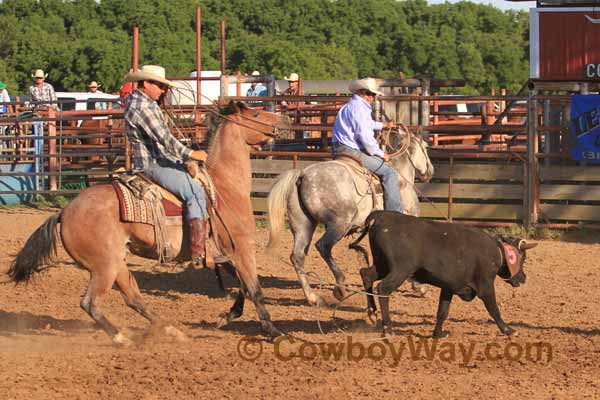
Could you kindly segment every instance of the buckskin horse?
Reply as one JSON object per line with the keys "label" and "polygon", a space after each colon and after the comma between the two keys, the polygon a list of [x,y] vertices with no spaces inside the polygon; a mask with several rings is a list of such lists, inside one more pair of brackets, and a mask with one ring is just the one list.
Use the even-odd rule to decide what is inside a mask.
{"label": "buckskin horse", "polygon": [[[135,278],[127,268],[126,259],[127,250],[144,257],[154,254],[155,240],[152,226],[139,223],[123,223],[120,219],[118,198],[112,185],[97,185],[84,190],[63,210],[47,219],[31,236],[15,258],[8,273],[15,283],[28,282],[34,274],[46,268],[56,253],[58,223],[63,246],[69,255],[81,266],[90,272],[90,281],[80,305],[116,343],[130,344],[131,340],[103,315],[99,305],[101,298],[106,295],[116,282],[126,304],[151,322],[151,328],[156,332],[163,328],[166,333],[182,339],[182,333],[165,322],[147,307],[143,300]],[[211,118],[219,118],[218,128],[212,136],[208,150],[207,169],[214,183],[221,205],[220,218],[228,233],[219,232],[231,239],[222,242],[238,277],[242,287],[234,304],[228,312],[221,314],[218,323],[219,327],[242,315],[245,289],[255,305],[263,331],[272,336],[280,333],[270,320],[258,279],[255,256],[255,223],[250,199],[251,183],[251,168],[249,147],[265,144],[289,129],[289,118],[270,112],[249,109],[242,103],[230,103],[227,110]],[[183,239],[181,230],[174,231],[170,229],[169,234],[172,243],[181,244]]]}
{"label": "buckskin horse", "polygon": [[[286,213],[293,236],[293,249],[290,257],[302,286],[306,298],[311,305],[324,305],[323,299],[313,292],[304,271],[304,260],[318,222],[325,225],[325,233],[316,243],[316,248],[331,270],[338,285],[334,289],[333,294],[340,301],[346,296],[344,288],[345,277],[332,255],[332,249],[341,239],[362,227],[366,218],[375,207],[373,196],[369,193],[358,193],[356,182],[348,169],[335,160],[310,165],[302,170],[298,169],[289,170],[281,174],[269,193],[268,200],[268,212],[270,235],[268,248],[273,247],[279,239]],[[409,132],[402,127],[395,137],[397,141],[389,141],[390,163],[400,175],[401,195],[405,212],[418,217],[419,211],[419,200],[413,185],[416,171],[426,182],[433,176],[434,169],[427,153],[427,144],[420,134]]]}

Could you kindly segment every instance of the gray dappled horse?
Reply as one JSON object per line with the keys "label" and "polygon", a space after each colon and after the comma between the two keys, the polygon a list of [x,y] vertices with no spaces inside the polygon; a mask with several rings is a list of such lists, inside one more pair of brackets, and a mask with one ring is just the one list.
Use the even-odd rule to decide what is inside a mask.
{"label": "gray dappled horse", "polygon": [[[344,285],[345,277],[332,255],[332,247],[343,238],[363,226],[365,220],[375,206],[372,195],[359,193],[356,188],[354,180],[347,168],[335,161],[328,161],[310,165],[303,169],[293,169],[281,174],[268,195],[268,212],[270,235],[268,247],[274,246],[277,242],[284,225],[286,211],[293,235],[294,243],[291,258],[306,298],[312,306],[324,304],[323,300],[312,291],[304,270],[304,261],[317,224],[323,223],[326,229],[325,233],[316,243],[316,248],[333,273],[338,285]],[[413,185],[416,173],[427,182],[433,176],[434,169],[427,153],[427,144],[420,135],[400,130],[401,149],[390,157],[390,162],[400,176],[401,196],[406,214],[419,216],[419,200]],[[343,287],[337,286],[333,289],[335,297],[340,301],[346,295]]]}

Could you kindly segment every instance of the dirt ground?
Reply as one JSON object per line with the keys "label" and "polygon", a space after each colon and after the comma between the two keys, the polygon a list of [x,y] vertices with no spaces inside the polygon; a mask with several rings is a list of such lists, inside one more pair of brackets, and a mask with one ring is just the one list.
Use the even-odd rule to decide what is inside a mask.
{"label": "dirt ground", "polygon": [[[445,328],[452,336],[437,342],[430,339],[437,305],[438,289],[432,288],[420,299],[405,285],[391,301],[396,336],[386,343],[378,340],[379,332],[366,321],[364,297],[357,295],[346,300],[333,315],[333,308],[312,308],[306,302],[289,261],[290,234],[273,254],[265,255],[266,230],[258,231],[258,269],[272,319],[278,327],[295,336],[321,344],[305,343],[288,337],[275,344],[262,339],[253,304],[247,302],[244,316],[221,331],[214,326],[218,315],[231,307],[232,299],[218,289],[213,273],[176,266],[156,266],[154,262],[133,257],[128,261],[149,306],[188,335],[184,343],[163,335],[146,336],[147,321],[125,305],[115,289],[101,305],[109,318],[137,342],[128,348],[115,346],[78,306],[89,276],[87,272],[76,268],[61,248],[59,266],[41,274],[33,285],[16,287],[5,278],[11,260],[30,234],[52,213],[33,209],[4,209],[0,211],[0,380],[0,399],[166,399],[211,398],[365,398],[396,398],[402,394],[415,398],[476,398],[529,399],[600,398],[600,369],[600,268],[600,241],[589,237],[559,241],[541,241],[538,247],[530,250],[526,265],[527,283],[517,290],[497,279],[496,286],[499,306],[505,321],[519,332],[513,339],[501,336],[479,299],[467,304],[455,298]],[[345,269],[350,284],[358,286],[359,258],[340,244],[335,252]],[[313,248],[307,258],[307,267],[329,282],[333,277]],[[330,288],[319,291],[330,304],[335,304]],[[236,283],[228,279],[229,288]]]}

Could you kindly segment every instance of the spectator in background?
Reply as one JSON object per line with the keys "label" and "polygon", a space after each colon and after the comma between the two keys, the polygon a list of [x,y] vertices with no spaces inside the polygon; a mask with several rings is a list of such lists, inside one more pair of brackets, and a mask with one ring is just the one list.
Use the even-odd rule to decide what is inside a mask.
{"label": "spectator in background", "polygon": [[[88,93],[92,94],[99,93],[97,94],[103,93],[103,92],[97,89],[102,86],[95,81],[91,81],[88,85]],[[93,108],[97,110],[106,110],[108,105],[104,102],[94,102],[94,106]]]}
{"label": "spectator in background", "polygon": [[284,77],[285,80],[288,81],[288,88],[285,90],[284,95],[298,95],[300,94],[299,89],[299,75],[296,73],[291,73],[289,77]]}
{"label": "spectator in background", "polygon": [[[288,81],[288,87],[283,93],[284,96],[292,96],[300,94],[299,87],[299,77],[297,73],[291,73],[289,77],[284,77],[285,80]],[[299,104],[298,102],[291,102],[281,101],[281,105],[289,110],[292,109],[297,109]]]}
{"label": "spectator in background", "polygon": [[[288,112],[288,114],[292,120],[293,124],[300,124],[304,122],[302,117],[300,115],[300,107],[305,103],[294,101],[282,101],[281,104],[283,108]],[[300,95],[299,79],[299,75],[293,71],[288,77],[284,77],[285,80],[288,81],[288,88],[284,91],[283,96],[293,96]],[[295,139],[301,139],[307,136],[310,136],[310,132],[295,131]]]}
{"label": "spectator in background", "polygon": [[[57,98],[53,86],[45,81],[45,80],[48,75],[43,73],[45,72],[41,69],[36,69],[32,75],[32,77],[34,80],[34,84],[29,87],[29,92],[32,101],[56,102]],[[45,106],[57,107],[57,103],[44,105]]]}
{"label": "spectator in background", "polygon": [[122,85],[119,91],[119,94],[121,98],[120,102],[122,107],[123,107],[124,109],[126,100],[133,91],[133,86],[132,82],[127,82],[123,85]]}
{"label": "spectator in background", "polygon": [[[12,112],[12,106],[9,104],[1,104],[10,102],[10,97],[7,90],[4,82],[0,81],[0,119],[8,112]],[[0,125],[0,136],[4,136],[7,128],[8,127],[4,125]],[[5,147],[4,141],[0,140],[0,149]]]}
{"label": "spectator in background", "polygon": [[[268,94],[267,88],[261,83],[259,82],[252,82],[250,87],[247,91],[246,95],[247,97],[254,96],[267,96]],[[260,72],[258,71],[253,71],[251,75],[254,76],[260,76]],[[254,101],[249,101],[249,103],[261,104],[260,103],[262,102]]]}
{"label": "spectator in background", "polygon": [[[6,84],[4,82],[0,81],[0,103],[9,103],[10,101],[10,97],[6,87]],[[8,112],[12,112],[12,106],[9,104],[0,104],[0,114]]]}

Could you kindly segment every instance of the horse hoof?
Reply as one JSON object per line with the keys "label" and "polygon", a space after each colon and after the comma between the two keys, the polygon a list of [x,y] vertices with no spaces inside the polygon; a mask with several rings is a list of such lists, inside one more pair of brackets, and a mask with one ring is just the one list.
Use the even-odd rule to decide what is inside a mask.
{"label": "horse hoof", "polygon": [[133,341],[126,337],[123,333],[119,332],[118,334],[113,337],[113,343],[125,347],[129,347],[133,345],[134,343]]}
{"label": "horse hoof", "polygon": [[308,297],[307,299],[310,305],[313,306],[319,307],[323,307],[327,306],[327,304],[320,296],[313,293],[311,293]]}
{"label": "horse hoof", "polygon": [[335,298],[339,301],[343,301],[346,296],[346,291],[342,288],[338,286],[336,286],[333,290],[333,294]]}
{"label": "horse hoof", "polygon": [[222,329],[226,326],[231,322],[231,318],[230,320],[228,313],[223,313],[217,318],[216,327],[217,325],[217,329]]}
{"label": "horse hoof", "polygon": [[281,336],[285,336],[285,334],[275,327],[272,322],[268,321],[261,321],[262,329],[265,335],[271,338],[272,339],[274,339]]}
{"label": "horse hoof", "polygon": [[164,329],[165,333],[170,336],[173,336],[177,341],[182,342],[186,341],[187,337],[184,333],[172,326],[166,326]]}

